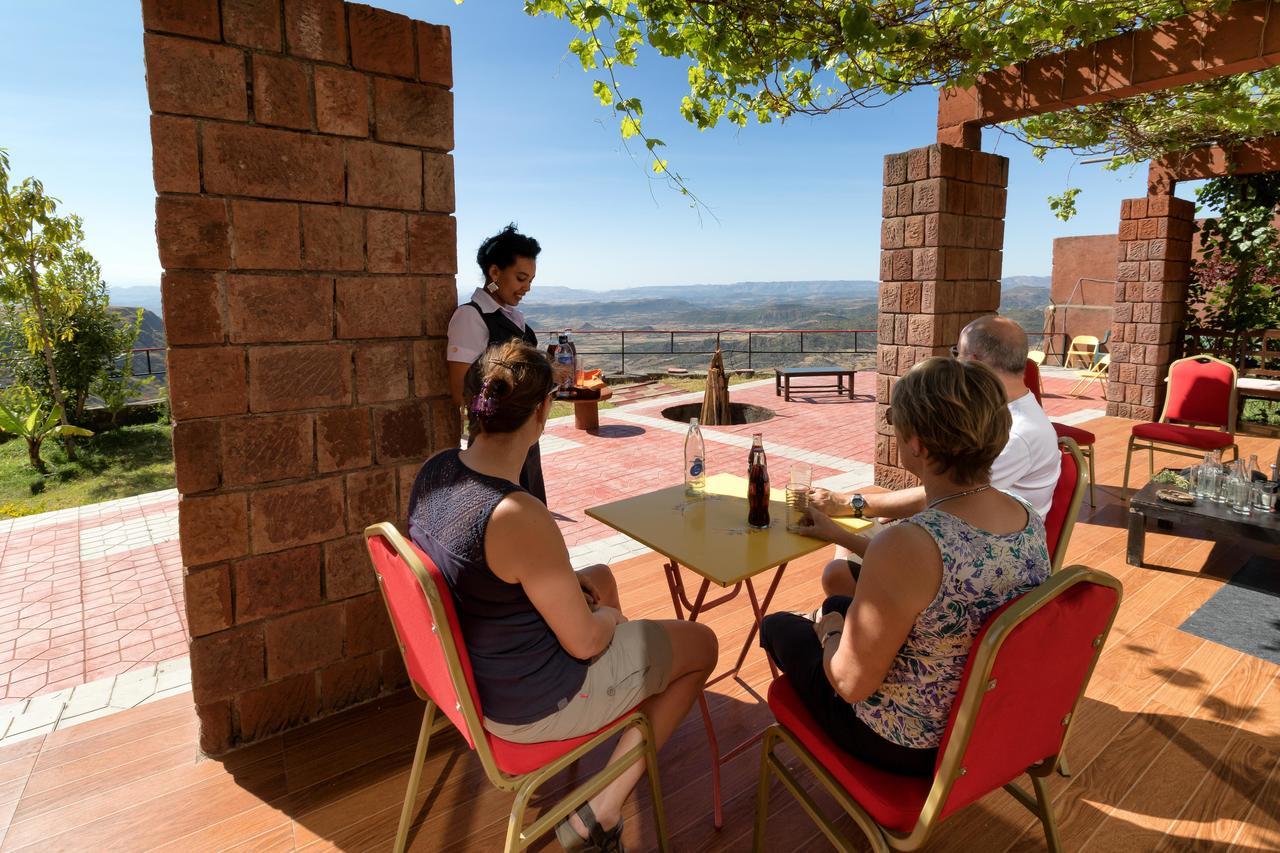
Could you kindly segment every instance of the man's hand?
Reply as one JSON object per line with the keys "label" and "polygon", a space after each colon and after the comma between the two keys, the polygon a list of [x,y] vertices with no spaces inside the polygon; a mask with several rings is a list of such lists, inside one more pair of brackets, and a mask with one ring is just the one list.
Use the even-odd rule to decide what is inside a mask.
{"label": "man's hand", "polygon": [[848,502],[848,496],[822,488],[817,488],[812,490],[809,496],[809,506],[818,510],[830,517],[841,517],[854,515],[852,509]]}

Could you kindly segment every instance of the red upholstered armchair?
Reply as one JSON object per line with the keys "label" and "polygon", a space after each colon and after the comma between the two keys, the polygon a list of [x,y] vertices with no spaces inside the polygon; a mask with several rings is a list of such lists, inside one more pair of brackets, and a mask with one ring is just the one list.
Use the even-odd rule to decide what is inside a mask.
{"label": "red upholstered armchair", "polygon": [[[841,751],[813,720],[784,676],[771,684],[767,699],[778,721],[765,732],[757,805],[754,850],[760,851],[766,822],[771,773],[779,777],[838,850],[856,849],[826,817],[776,751],[784,743],[846,811],[877,852],[920,849],[943,820],[1001,786],[1041,819],[1050,851],[1062,850],[1045,780],[1053,771],[1121,600],[1121,584],[1110,575],[1075,565],[1051,576],[1044,584],[993,612],[975,641],[944,734],[933,779],[901,776],[874,768]],[[1013,782],[1024,772],[1030,775],[1035,796]]]}
{"label": "red upholstered armchair", "polygon": [[1165,402],[1159,421],[1134,425],[1127,448],[1122,500],[1127,500],[1131,460],[1134,449],[1149,451],[1149,474],[1154,476],[1154,454],[1156,450],[1197,459],[1209,451],[1231,449],[1234,459],[1239,453],[1235,440],[1237,393],[1236,389],[1237,371],[1231,363],[1206,355],[1198,355],[1177,360],[1170,365]]}
{"label": "red upholstered armchair", "polygon": [[1083,498],[1084,486],[1082,453],[1071,438],[1060,437],[1058,442],[1061,455],[1060,473],[1054,492],[1051,508],[1045,520],[1046,540],[1051,559],[1052,571],[1057,572],[1062,568],[1069,543]]}
{"label": "red upholstered armchair", "polygon": [[[400,853],[405,847],[430,735],[453,724],[470,748],[476,752],[487,777],[494,786],[515,793],[504,850],[508,853],[525,849],[580,805],[594,796],[642,756],[646,762],[657,827],[657,844],[662,851],[669,850],[653,733],[646,715],[634,710],[594,733],[563,741],[523,744],[502,740],[482,728],[480,701],[446,579],[428,557],[389,523],[380,523],[364,530],[366,543],[413,688],[426,705],[393,851]],[[580,758],[630,727],[639,727],[645,740],[617,761],[607,764],[548,808],[527,830],[522,826],[529,802],[540,786]]]}
{"label": "red upholstered armchair", "polygon": [[[1075,445],[1075,452],[1088,463],[1088,478],[1090,505],[1095,507],[1094,490],[1095,477],[1094,460],[1094,446],[1097,437],[1091,432],[1074,426],[1052,422],[1053,427],[1060,440],[1064,438],[1070,439]],[[1033,359],[1028,359],[1024,371],[1024,383],[1042,406],[1042,382],[1038,365]],[[1056,567],[1061,565],[1060,560]]]}

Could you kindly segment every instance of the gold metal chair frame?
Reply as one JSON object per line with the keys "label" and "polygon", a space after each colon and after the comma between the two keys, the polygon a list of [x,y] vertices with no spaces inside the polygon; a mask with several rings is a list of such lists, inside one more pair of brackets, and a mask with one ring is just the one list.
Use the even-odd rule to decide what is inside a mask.
{"label": "gold metal chair frame", "polygon": [[[1122,501],[1128,500],[1131,461],[1134,450],[1149,450],[1149,476],[1154,478],[1154,453],[1157,451],[1201,460],[1205,452],[1187,449],[1185,445],[1173,444],[1159,440],[1139,438],[1131,433],[1126,453],[1126,460],[1122,492]],[[1165,381],[1167,387],[1175,367],[1183,362],[1195,360],[1206,359],[1216,362],[1230,368],[1232,377],[1232,385],[1228,407],[1228,423],[1226,432],[1234,436],[1237,426],[1237,416],[1238,394],[1236,387],[1238,372],[1235,366],[1231,363],[1207,354],[1201,354],[1176,360],[1171,363]],[[1166,392],[1161,414],[1157,423],[1165,423],[1169,400]],[[1229,447],[1233,454],[1232,459],[1239,459],[1239,450],[1237,444],[1233,442]],[[1178,425],[1207,426],[1216,425],[1203,423],[1192,424],[1188,422]]]}
{"label": "gold metal chair frame", "polygon": [[1072,396],[1077,396],[1082,389],[1087,390],[1091,382],[1098,381],[1105,395],[1109,374],[1110,360],[1110,353],[1104,353],[1095,365],[1091,365],[1087,368],[1077,373],[1078,381],[1068,393]]}
{"label": "gold metal chair frame", "polygon": [[[970,653],[976,657],[963,694],[956,700],[960,705],[950,738],[922,811],[913,830],[906,834],[882,827],[793,735],[777,723],[765,731],[752,851],[761,852],[767,815],[770,774],[775,774],[836,849],[850,853],[858,849],[841,834],[834,821],[827,817],[775,753],[778,743],[786,743],[822,786],[854,821],[877,853],[887,853],[891,850],[913,851],[921,848],[932,834],[955,781],[966,772],[960,764],[968,747],[983,699],[992,688],[989,677],[999,649],[1013,630],[1058,594],[1080,582],[1093,582],[1117,590],[1117,600],[1107,627],[1095,641],[1094,656],[1071,710],[1064,721],[1064,745],[1077,716],[1076,712],[1111,629],[1122,595],[1122,585],[1113,576],[1077,564],[1050,576],[1041,586],[1027,594],[995,619],[979,644]],[[1027,769],[1034,789],[1034,796],[1012,781],[1003,788],[1041,820],[1050,853],[1062,851],[1050,795],[1044,781],[1058,765],[1062,750]]]}
{"label": "gold metal chair frame", "polygon": [[[1069,452],[1074,459],[1077,472],[1076,484],[1070,497],[1069,507],[1064,518],[1058,541],[1051,557],[1051,572],[1055,573],[1061,570],[1067,551],[1070,538],[1082,504],[1085,485],[1084,475],[1085,468],[1082,450],[1074,440],[1065,436],[1059,436],[1058,445]],[[1092,487],[1092,476],[1088,484]]]}
{"label": "gold metal chair frame", "polygon": [[[452,633],[438,628],[448,624],[442,602],[425,566],[399,531],[388,521],[365,528],[364,539],[384,538],[412,570],[424,594],[433,619],[433,628],[443,647],[449,674],[460,700],[458,708],[472,732],[476,732],[475,749],[489,782],[501,790],[515,792],[503,851],[507,853],[524,850],[582,804],[591,799],[642,757],[646,762],[660,851],[669,851],[665,811],[660,787],[655,740],[650,722],[643,712],[633,711],[578,747],[539,769],[526,774],[511,775],[499,770],[483,731],[482,722],[469,690]],[[523,825],[530,801],[541,785],[610,739],[633,726],[641,730],[643,742],[575,788],[524,829]],[[405,848],[430,736],[449,727],[451,722],[446,715],[436,719],[436,703],[411,679],[414,692],[426,703],[394,846],[395,853],[401,853]],[[380,573],[377,581],[390,615],[390,608]],[[392,619],[392,625],[402,657],[405,647]]]}
{"label": "gold metal chair frame", "polygon": [[[1080,357],[1083,362],[1082,368],[1086,369],[1090,367],[1095,359],[1101,343],[1097,336],[1087,335],[1078,335],[1072,338],[1063,359],[1063,367],[1070,367],[1074,357]],[[1086,348],[1088,349],[1077,349],[1077,342]]]}

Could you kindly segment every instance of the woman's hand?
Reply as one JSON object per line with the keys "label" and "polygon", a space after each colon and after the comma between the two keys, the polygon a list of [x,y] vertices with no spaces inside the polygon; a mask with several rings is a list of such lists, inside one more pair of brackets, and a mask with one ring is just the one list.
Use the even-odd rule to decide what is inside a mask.
{"label": "woman's hand", "polygon": [[844,614],[834,611],[826,614],[814,624],[815,633],[820,643],[831,631],[842,631],[845,619]]}
{"label": "woman's hand", "polygon": [[817,509],[828,516],[837,517],[852,515],[852,509],[845,498],[841,494],[822,488],[816,488],[810,491],[809,500],[809,506]]}
{"label": "woman's hand", "polygon": [[835,541],[844,530],[822,511],[810,505],[797,531],[803,535],[829,542]]}
{"label": "woman's hand", "polygon": [[602,605],[594,608],[594,612],[598,614],[603,614],[604,617],[612,621],[614,626],[622,624],[628,621],[624,614],[616,608],[608,606]]}

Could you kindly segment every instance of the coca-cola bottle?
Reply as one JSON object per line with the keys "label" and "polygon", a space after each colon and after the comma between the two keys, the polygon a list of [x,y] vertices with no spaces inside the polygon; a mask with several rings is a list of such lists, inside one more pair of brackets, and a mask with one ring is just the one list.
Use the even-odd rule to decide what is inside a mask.
{"label": "coca-cola bottle", "polygon": [[763,446],[762,433],[755,433],[748,460],[748,486],[747,490],[748,510],[748,525],[753,528],[764,529],[770,526],[769,502],[770,498],[770,484],[766,456]]}

